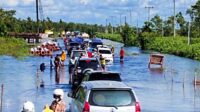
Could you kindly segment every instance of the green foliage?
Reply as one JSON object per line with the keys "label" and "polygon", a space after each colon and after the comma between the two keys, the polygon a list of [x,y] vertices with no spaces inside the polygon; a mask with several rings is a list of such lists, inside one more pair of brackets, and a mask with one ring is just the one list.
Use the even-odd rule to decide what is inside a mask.
{"label": "green foliage", "polygon": [[125,45],[126,46],[130,46],[135,44],[136,39],[136,35],[133,30],[134,29],[130,28],[128,24],[126,22],[125,26],[122,27],[122,32],[120,34],[122,38],[123,42]]}
{"label": "green foliage", "polygon": [[112,41],[123,42],[122,39],[121,35],[119,34],[113,34],[107,33],[109,34],[103,33],[96,33],[96,36],[102,38],[112,40]]}
{"label": "green foliage", "polygon": [[29,48],[27,44],[23,39],[19,39],[6,37],[0,37],[0,55],[8,55],[13,56],[17,58],[19,58],[27,56],[29,54],[28,50],[29,52]]}
{"label": "green foliage", "polygon": [[144,39],[146,40],[144,41],[149,41],[145,43],[145,49],[148,50],[154,50],[163,53],[173,54],[176,55],[193,59],[200,60],[200,43],[195,43],[195,41],[200,41],[200,39],[196,40],[198,39],[192,40],[192,43],[194,44],[188,45],[187,44],[187,38],[185,37],[154,37],[155,38],[149,37]]}
{"label": "green foliage", "polygon": [[[20,33],[24,32],[29,33],[35,33],[38,31],[37,28],[38,25],[36,21],[34,21],[29,17],[26,19],[18,19],[15,17],[14,16],[16,12],[17,11],[11,10],[6,10],[0,9],[0,36],[5,36],[7,33],[11,32]],[[39,30],[40,32],[44,32],[46,30],[53,30],[53,32],[70,31],[78,31],[76,30],[83,32],[90,33],[88,34],[94,35],[95,32],[104,32],[105,30],[105,26],[94,24],[95,25],[91,25],[84,23],[85,24],[75,23],[67,23],[61,20],[58,22],[54,22],[48,17],[42,21],[39,22]]]}

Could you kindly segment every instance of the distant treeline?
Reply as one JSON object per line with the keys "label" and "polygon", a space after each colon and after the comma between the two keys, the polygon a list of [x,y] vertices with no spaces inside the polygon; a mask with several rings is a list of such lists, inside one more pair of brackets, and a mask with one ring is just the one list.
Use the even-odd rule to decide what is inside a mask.
{"label": "distant treeline", "polygon": [[[20,33],[23,32],[30,33],[34,33],[38,32],[38,26],[37,22],[33,20],[29,17],[26,19],[19,19],[15,17],[16,10],[8,10],[0,9],[0,36],[4,36],[8,34],[10,32]],[[39,32],[43,32],[46,30],[51,30],[55,32],[59,33],[62,31],[79,31],[88,33],[92,35],[93,34],[96,32],[104,32],[105,30],[105,26],[101,25],[93,24],[92,25],[84,23],[74,23],[70,22],[68,23],[61,20],[58,22],[53,22],[48,16],[47,18],[39,22]]]}

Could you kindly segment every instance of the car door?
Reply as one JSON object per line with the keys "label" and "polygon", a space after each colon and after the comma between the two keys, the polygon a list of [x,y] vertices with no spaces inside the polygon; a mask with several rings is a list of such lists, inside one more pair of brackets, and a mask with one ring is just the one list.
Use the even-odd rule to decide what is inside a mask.
{"label": "car door", "polygon": [[84,106],[84,102],[86,94],[83,87],[80,87],[77,92],[76,96],[75,97],[74,104],[75,105],[74,108],[75,106],[74,110],[76,111],[73,112],[82,112]]}

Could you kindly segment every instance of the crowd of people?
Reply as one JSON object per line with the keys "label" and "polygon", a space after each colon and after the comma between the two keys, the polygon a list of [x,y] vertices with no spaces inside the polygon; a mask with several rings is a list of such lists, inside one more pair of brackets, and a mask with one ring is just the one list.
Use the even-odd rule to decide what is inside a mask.
{"label": "crowd of people", "polygon": [[[51,104],[50,106],[46,105],[44,106],[44,110],[41,112],[65,112],[66,110],[66,105],[63,99],[64,99],[64,91],[61,89],[55,89],[53,93],[53,97],[54,99]],[[50,69],[56,68],[55,69],[55,71],[58,72],[59,68],[65,65],[65,60],[67,59],[67,55],[65,51],[64,49],[61,54],[57,54],[55,57],[51,56],[50,57]],[[96,51],[88,51],[90,50],[87,51],[88,57],[93,57],[95,54],[96,52],[99,56],[99,60],[101,64],[103,70],[107,69],[106,68],[106,61],[102,54],[98,54]],[[26,101],[23,105],[22,111],[20,112],[35,112],[35,108],[33,103],[29,101]],[[125,52],[124,48],[122,46],[119,53],[120,58],[120,62],[124,60]],[[72,56],[69,61],[73,66],[75,63],[75,58],[76,57]],[[40,66],[40,71],[43,72],[44,72],[45,68],[45,64],[43,62]],[[113,55],[114,58],[114,54],[115,50],[114,46],[111,47],[111,51]],[[80,54],[80,57],[84,56]]]}

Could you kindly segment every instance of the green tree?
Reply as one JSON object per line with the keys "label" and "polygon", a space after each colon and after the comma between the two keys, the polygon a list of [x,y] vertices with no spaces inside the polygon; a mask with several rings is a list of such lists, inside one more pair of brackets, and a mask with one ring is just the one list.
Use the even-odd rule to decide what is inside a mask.
{"label": "green tree", "polygon": [[132,27],[131,29],[127,23],[124,24],[126,25],[122,27],[122,32],[120,33],[124,44],[127,46],[129,45],[133,45],[134,41],[135,43],[134,39],[136,39],[136,35],[133,30]]}
{"label": "green tree", "polygon": [[159,17],[161,16],[157,15],[153,17],[150,22],[151,22],[150,26],[151,24],[150,28],[156,33],[160,35],[162,34],[162,28],[163,20]]}
{"label": "green tree", "polygon": [[186,13],[190,15],[192,22],[192,35],[195,37],[200,37],[200,0],[198,0],[195,5],[192,5],[190,9],[188,9]]}
{"label": "green tree", "polygon": [[187,27],[188,24],[187,23],[185,20],[185,19],[180,11],[176,16],[176,19],[179,26],[178,34],[182,36],[187,36],[188,33],[187,32],[188,28]]}

